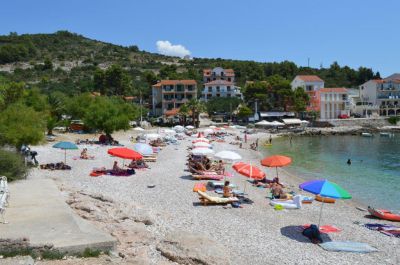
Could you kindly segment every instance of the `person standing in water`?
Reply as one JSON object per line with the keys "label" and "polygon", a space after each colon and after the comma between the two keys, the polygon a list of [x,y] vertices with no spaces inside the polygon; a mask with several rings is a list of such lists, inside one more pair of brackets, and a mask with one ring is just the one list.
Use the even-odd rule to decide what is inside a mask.
{"label": "person standing in water", "polygon": [[269,139],[269,144],[272,144],[272,136],[270,134]]}
{"label": "person standing in water", "polygon": [[347,161],[347,163],[350,167],[351,163],[352,163],[350,157]]}

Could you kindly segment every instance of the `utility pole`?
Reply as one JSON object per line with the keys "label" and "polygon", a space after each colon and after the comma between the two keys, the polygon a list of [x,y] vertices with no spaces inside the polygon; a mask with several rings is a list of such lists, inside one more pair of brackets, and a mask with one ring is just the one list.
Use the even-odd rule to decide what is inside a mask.
{"label": "utility pole", "polygon": [[310,58],[308,56],[308,69],[310,66]]}

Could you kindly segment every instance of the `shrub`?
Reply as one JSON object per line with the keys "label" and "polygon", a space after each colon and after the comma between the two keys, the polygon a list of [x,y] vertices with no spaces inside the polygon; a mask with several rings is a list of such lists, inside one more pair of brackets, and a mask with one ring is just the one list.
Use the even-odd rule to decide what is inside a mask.
{"label": "shrub", "polygon": [[28,168],[25,164],[23,159],[21,155],[15,152],[0,149],[0,175],[2,176],[6,176],[8,180],[8,181],[12,181],[24,178],[28,172]]}
{"label": "shrub", "polygon": [[391,124],[396,125],[399,120],[400,122],[400,117],[394,116],[396,117],[389,117],[388,122]]}

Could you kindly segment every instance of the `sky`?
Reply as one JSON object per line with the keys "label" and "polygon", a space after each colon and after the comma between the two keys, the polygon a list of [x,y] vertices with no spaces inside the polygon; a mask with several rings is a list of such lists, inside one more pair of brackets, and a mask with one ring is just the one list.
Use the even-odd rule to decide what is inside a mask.
{"label": "sky", "polygon": [[362,66],[369,67],[385,76],[400,71],[400,1],[396,0],[259,0],[204,0],[200,1],[180,0],[147,0],[143,1],[125,0],[34,0],[3,1],[0,10],[0,34],[19,33],[51,33],[61,30],[66,30],[99,40],[121,45],[138,45],[141,50],[181,56],[188,54],[194,57],[237,59],[264,62],[290,60],[301,66],[307,66],[309,57],[310,67],[328,67],[333,61],[355,68]]}

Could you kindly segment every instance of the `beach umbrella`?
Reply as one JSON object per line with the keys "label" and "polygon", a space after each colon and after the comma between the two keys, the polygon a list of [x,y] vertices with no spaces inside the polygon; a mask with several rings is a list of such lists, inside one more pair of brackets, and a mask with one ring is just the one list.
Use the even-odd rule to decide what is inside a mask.
{"label": "beach umbrella", "polygon": [[186,129],[184,127],[180,125],[177,125],[173,127],[173,130],[175,130],[175,132],[182,132]]}
{"label": "beach umbrella", "polygon": [[236,152],[230,151],[221,151],[216,154],[215,155],[216,158],[229,162],[231,162],[242,159],[242,157],[238,154]]}
{"label": "beach umbrella", "polygon": [[192,130],[193,128],[194,130],[194,126],[190,125],[189,125],[185,127],[187,128],[186,129]]}
{"label": "beach umbrella", "polygon": [[279,126],[283,126],[286,124],[276,121],[274,121],[269,124],[272,126],[277,126],[275,127]]}
{"label": "beach umbrella", "polygon": [[194,155],[210,155],[214,154],[214,151],[212,149],[206,148],[196,148],[189,151]]}
{"label": "beach umbrella", "polygon": [[232,167],[234,170],[240,174],[249,178],[251,178],[259,180],[263,179],[265,177],[265,173],[260,169],[257,167],[253,165],[241,162],[237,162],[239,163],[235,163]]}
{"label": "beach umbrella", "polygon": [[136,131],[144,131],[144,129],[140,127],[137,127],[132,130]]}
{"label": "beach umbrella", "polygon": [[196,148],[202,147],[206,148],[210,148],[213,146],[208,143],[204,142],[197,142],[192,145]]}
{"label": "beach umbrella", "polygon": [[265,158],[261,160],[261,164],[264,166],[269,167],[275,167],[276,169],[276,175],[278,179],[278,167],[283,167],[288,165],[291,164],[292,160],[290,157],[279,155],[274,155]]}
{"label": "beach umbrella", "polygon": [[209,143],[210,141],[206,138],[198,138],[194,140],[193,139],[192,143],[203,142]]}
{"label": "beach umbrella", "polygon": [[119,148],[113,148],[108,150],[108,154],[125,159],[135,160],[139,160],[143,158],[143,156],[139,153],[133,150],[123,147]]}
{"label": "beach umbrella", "polygon": [[133,150],[134,150],[144,156],[148,156],[154,154],[152,146],[149,145],[144,143],[137,143],[133,145]]}
{"label": "beach umbrella", "polygon": [[271,123],[267,121],[263,120],[262,121],[255,123],[255,125],[260,126],[266,126],[271,125]]}
{"label": "beach umbrella", "polygon": [[[246,177],[255,179],[260,180],[264,178],[265,177],[265,173],[260,169],[257,167],[253,165],[241,162],[237,162],[239,163],[235,163],[232,167],[235,171],[242,175]],[[246,191],[246,187],[247,181],[245,183],[244,192]]]}
{"label": "beach umbrella", "polygon": [[[345,190],[337,184],[329,181],[325,179],[321,179],[319,180],[313,180],[305,182],[299,185],[299,188],[308,192],[325,197],[337,199],[350,199],[352,198],[350,194]],[[322,201],[319,219],[318,224],[318,228],[320,225],[321,219],[324,202]]]}
{"label": "beach umbrella", "polygon": [[154,133],[148,133],[150,134],[145,134],[144,138],[145,137],[147,139],[156,139],[161,138],[160,134]]}
{"label": "beach umbrella", "polygon": [[169,129],[165,129],[161,131],[162,133],[167,134],[174,134],[177,132],[175,130]]}
{"label": "beach umbrella", "polygon": [[208,129],[204,129],[203,133],[206,135],[211,134],[215,131],[214,130],[210,128],[206,128]]}
{"label": "beach umbrella", "polygon": [[64,151],[64,162],[66,165],[66,150],[75,150],[79,148],[73,143],[69,142],[59,142],[55,144],[54,143],[53,148],[63,149]]}

